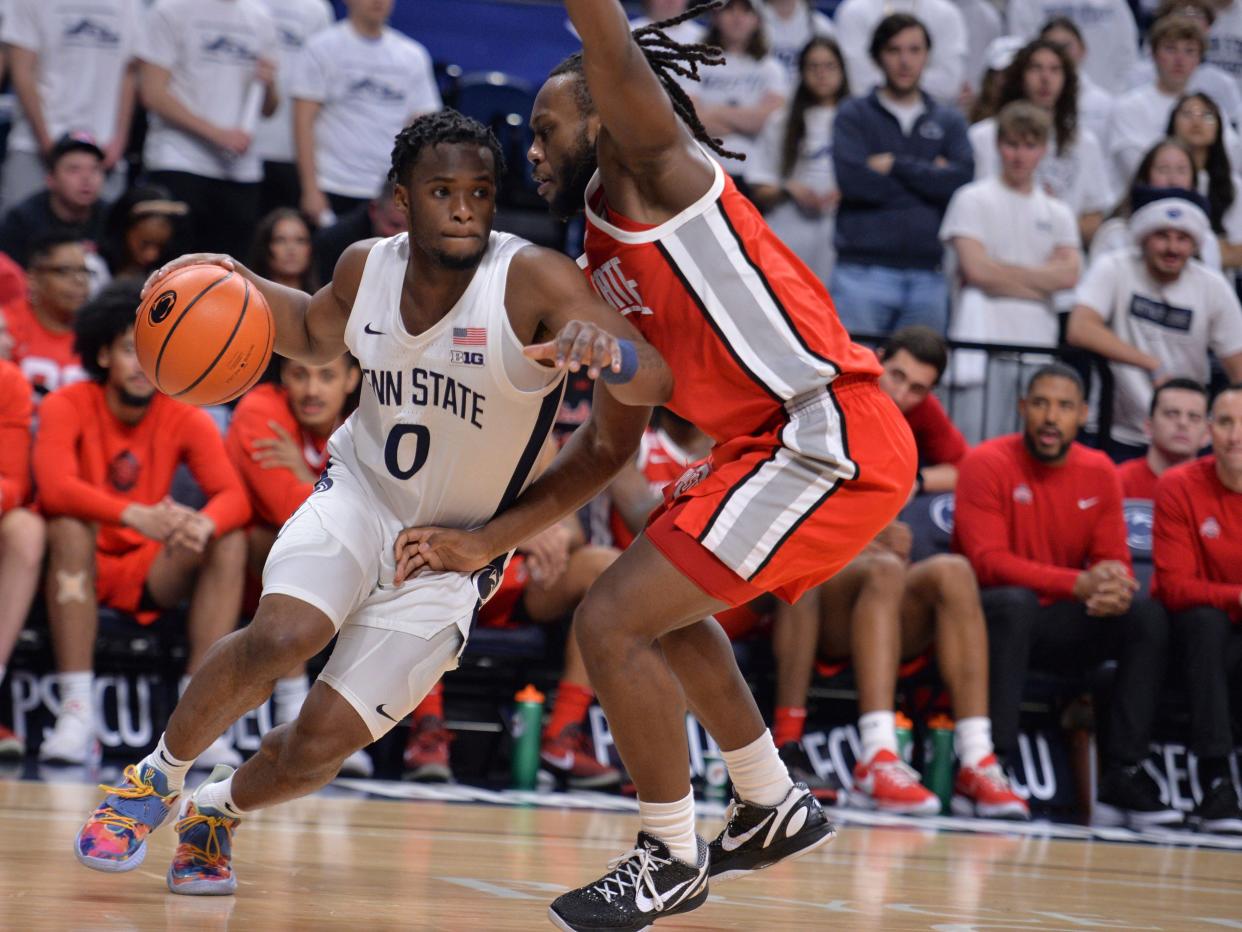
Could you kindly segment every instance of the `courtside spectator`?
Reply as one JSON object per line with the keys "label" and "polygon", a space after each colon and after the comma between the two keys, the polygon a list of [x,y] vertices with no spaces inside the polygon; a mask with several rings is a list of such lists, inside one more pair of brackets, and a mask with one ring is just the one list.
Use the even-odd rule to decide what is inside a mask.
{"label": "courtside spectator", "polygon": [[206,251],[242,255],[257,217],[263,169],[246,111],[252,94],[261,93],[260,115],[271,115],[277,107],[274,61],[277,48],[276,25],[259,0],[157,0],[147,13],[138,44],[141,95],[150,116],[143,158],[149,182],[166,187],[176,199],[189,205],[190,213],[178,236],[176,252]]}
{"label": "courtside spectator", "polygon": [[263,163],[263,180],[260,213],[265,215],[277,207],[296,207],[300,203],[301,191],[296,162],[293,116],[294,111],[290,95],[290,84],[297,59],[309,37],[335,23],[335,16],[329,0],[261,0],[277,25],[278,44],[275,57],[278,106],[271,116],[262,119],[255,130],[254,145]]}
{"label": "courtside spectator", "polygon": [[1118,466],[1118,474],[1125,499],[1154,500],[1159,478],[1171,468],[1194,459],[1207,443],[1209,435],[1207,420],[1208,394],[1203,385],[1195,380],[1178,377],[1164,382],[1155,389],[1145,430],[1151,440],[1145,456],[1131,459]]}
{"label": "courtside spectator", "polygon": [[965,438],[950,418],[933,392],[948,365],[947,348],[942,336],[929,328],[915,325],[901,329],[888,338],[878,352],[883,371],[879,379],[879,386],[901,410],[915,438],[920,464],[915,487],[918,493],[951,492],[957,484],[957,465],[969,450]]}
{"label": "courtside spectator", "polygon": [[955,787],[954,810],[957,814],[1016,819],[1030,818],[1027,805],[1013,793],[993,751],[988,706],[987,639],[979,592],[971,566],[962,556],[942,554],[911,565],[908,561],[913,538],[907,525],[895,521],[837,575],[804,598],[817,599],[818,653],[826,661],[852,660],[858,694],[861,751],[853,773],[854,799],[882,811],[931,816],[940,813],[940,799],[920,783],[919,774],[899,757],[894,710],[899,665],[925,656],[935,644],[937,665],[950,695],[956,720],[954,743],[960,766]]}
{"label": "courtside spectator", "polygon": [[[287,520],[308,497],[326,467],[328,438],[350,412],[350,401],[362,375],[355,360],[347,355],[321,367],[281,358],[279,362],[280,384],[261,384],[246,394],[236,407],[225,440],[226,453],[245,486],[250,502],[251,522],[246,531],[247,568],[252,579],[258,582],[275,538]],[[274,724],[291,724],[296,718],[310,690],[305,668],[277,679],[273,692]],[[340,770],[345,775],[368,777],[375,771],[370,757],[361,749],[347,757]],[[251,264],[250,269],[269,277]]]}
{"label": "courtside spectator", "polygon": [[957,105],[964,86],[970,82],[965,71],[967,48],[966,26],[960,11],[951,0],[846,0],[836,8],[835,21],[838,41],[845,55],[850,82],[855,94],[864,94],[888,80],[885,70],[872,49],[874,33],[883,20],[894,15],[915,16],[928,32],[927,49],[924,72],[921,77],[923,89],[940,103],[952,107]]}
{"label": "courtside spectator", "polygon": [[[1049,147],[1051,121],[1046,110],[1021,99],[1005,105],[997,119],[998,175],[968,184],[954,194],[939,234],[954,253],[962,287],[957,295],[950,332],[955,338],[994,344],[1014,344],[1051,350],[1058,342],[1057,294],[1076,285],[1081,271],[1078,224],[1072,210],[1037,184],[1037,171]],[[959,423],[968,425],[967,434],[981,439],[1012,431],[1026,371],[1047,358],[996,357],[984,368],[977,352],[955,359],[954,385],[966,388],[957,411]]]}
{"label": "courtside spectator", "polygon": [[[1037,186],[1069,207],[1075,216],[1083,242],[1089,242],[1106,215],[1115,205],[1103,148],[1094,134],[1079,123],[1076,84],[1078,77],[1074,64],[1065,52],[1047,40],[1038,39],[1023,47],[1006,73],[1000,90],[998,110],[1013,101],[1026,100],[1048,114],[1052,129],[1046,152],[1037,169],[1035,179]],[[975,163],[975,178],[981,179],[1000,175],[1001,169],[997,140],[997,120],[990,118],[971,125],[969,132]]]}
{"label": "courtside spectator", "polygon": [[1087,54],[1087,49],[1081,32],[1073,20],[1059,15],[1048,21],[1040,31],[1039,37],[1064,50],[1075,65],[1078,85],[1077,110],[1079,125],[1091,131],[1102,146],[1106,145],[1109,125],[1115,97],[1096,84],[1084,67]]}
{"label": "courtside spectator", "polygon": [[1180,16],[1172,16],[1156,22],[1149,34],[1155,73],[1154,80],[1120,95],[1112,112],[1108,134],[1109,159],[1118,184],[1132,177],[1145,152],[1164,136],[1169,119],[1180,98],[1187,92],[1191,78],[1202,59],[1206,46],[1202,33],[1194,21]]}
{"label": "courtside spectator", "polygon": [[1223,276],[1192,257],[1210,233],[1207,217],[1192,193],[1162,197],[1134,211],[1129,224],[1135,248],[1106,254],[1090,266],[1078,288],[1065,336],[1068,342],[1108,358],[1114,378],[1111,435],[1104,440],[1111,455],[1119,461],[1141,455],[1147,450],[1143,427],[1155,385],[1173,376],[1186,376],[1207,385],[1210,377],[1209,350],[1213,351],[1233,381],[1242,379],[1242,307],[1231,285]]}
{"label": "courtside spectator", "polygon": [[[4,681],[6,667],[20,631],[24,625],[38,585],[45,549],[45,527],[41,516],[26,506],[30,497],[30,458],[32,405],[31,390],[22,373],[9,359],[12,342],[0,318],[0,589],[5,595],[0,601],[0,686]],[[4,724],[0,724],[0,761],[20,758],[25,750],[23,744]]]}
{"label": "courtside spectator", "polygon": [[314,240],[314,249],[317,259],[318,280],[324,282],[331,281],[337,260],[352,243],[375,237],[386,238],[406,231],[408,222],[405,212],[395,204],[395,183],[386,180],[375,197],[366,204],[355,208],[328,227],[318,230]]}
{"label": "courtside spectator", "polygon": [[394,0],[346,0],[348,18],[311,36],[298,58],[289,86],[293,98],[295,145],[303,212],[321,227],[331,215],[342,216],[371,198],[387,176],[393,137],[419,115],[442,108],[429,54],[423,46],[386,25]]}
{"label": "courtside spectator", "polygon": [[1089,53],[1080,64],[1095,84],[1112,94],[1121,93],[1127,86],[1127,79],[1138,55],[1138,31],[1134,16],[1126,0],[1079,0],[1071,5],[1060,0],[1009,0],[1006,14],[1009,34],[1032,39],[1051,18],[1065,16],[1074,23]]}
{"label": "courtside spectator", "polygon": [[787,98],[787,77],[782,65],[769,54],[769,46],[758,7],[760,0],[729,0],[723,7],[713,12],[705,43],[722,49],[726,55],[723,66],[702,69],[699,82],[687,84],[686,89],[691,96],[700,119],[709,133],[723,139],[724,147],[737,155],[723,163],[730,174],[740,178],[744,169],[744,161],[756,147],[758,137],[769,117],[783,105]]}
{"label": "courtside spectator", "polygon": [[[215,424],[206,413],[157,392],[138,366],[132,335],[139,284],[126,279],[109,285],[76,320],[76,347],[92,379],[58,390],[42,402],[32,465],[40,506],[48,520],[49,560],[46,599],[60,689],[60,708],[53,731],[42,743],[39,760],[81,764],[89,758],[96,740],[93,661],[100,603],[135,616],[138,624],[149,625],[189,596],[187,674],[196,670],[208,648],[238,624],[245,559],[245,539],[241,531],[250,514],[244,487],[228,459]],[[184,462],[209,500],[198,512],[169,500],[175,469]],[[212,746],[210,761],[240,763],[240,759],[223,737]]]}
{"label": "courtside spectator", "polygon": [[1135,827],[1180,823],[1181,813],[1160,803],[1157,787],[1143,769],[1166,660],[1168,621],[1160,605],[1136,595],[1138,584],[1131,572],[1120,486],[1112,463],[1103,455],[1073,441],[1088,416],[1081,379],[1073,369],[1053,363],[1034,374],[1021,404],[1023,432],[992,439],[975,448],[959,465],[953,547],[969,559],[978,578],[988,625],[990,700],[994,743],[1003,760],[1013,762],[1018,749],[1019,707],[1029,668],[1090,673],[1091,665],[1111,657],[1119,663],[1101,739],[1102,770],[1096,811],[1104,821],[1123,818]]}
{"label": "courtside spectator", "polygon": [[841,103],[834,128],[834,166],[842,197],[837,219],[836,242],[838,260],[830,287],[841,320],[852,333],[886,334],[909,324],[921,323],[944,333],[948,308],[948,289],[941,267],[944,252],[937,237],[944,211],[955,191],[973,177],[974,166],[964,122],[959,112],[938,103],[922,90],[921,78],[928,59],[930,37],[924,23],[904,13],[883,18],[870,40],[871,57],[884,73],[883,86]]}
{"label": "courtside spectator", "polygon": [[835,30],[831,20],[813,7],[809,0],[765,0],[761,10],[765,31],[770,47],[770,53],[781,65],[785,72],[790,88],[796,86],[799,80],[799,59],[810,41],[816,38],[832,38]]}
{"label": "courtside spectator", "polygon": [[28,264],[32,244],[51,234],[67,234],[87,244],[93,252],[102,235],[107,207],[102,200],[104,153],[92,137],[77,132],[60,138],[49,153],[45,178],[46,187],[15,203],[6,202],[7,209],[0,224],[0,249],[22,265]]}
{"label": "courtside spectator", "polygon": [[1184,666],[1191,711],[1191,750],[1197,755],[1200,796],[1191,819],[1203,831],[1242,834],[1242,816],[1229,765],[1235,751],[1230,713],[1239,711],[1237,684],[1242,676],[1242,474],[1242,385],[1236,384],[1221,392],[1212,403],[1210,426],[1213,454],[1169,471],[1158,483],[1153,531],[1154,593],[1174,615],[1171,628],[1184,650]]}
{"label": "courtside spectator", "polygon": [[821,280],[828,282],[835,261],[834,236],[836,207],[840,200],[832,159],[833,125],[838,103],[849,95],[842,58],[834,39],[814,38],[803,50],[798,63],[799,80],[789,105],[777,111],[769,119],[743,170],[752,198],[765,212],[765,219],[777,235]]}
{"label": "courtside spectator", "polygon": [[0,308],[13,343],[12,359],[20,368],[35,391],[36,403],[47,393],[87,377],[74,348],[74,324],[76,316],[88,297],[90,274],[83,245],[76,237],[54,234],[35,242],[29,257],[28,294]]}
{"label": "courtside spectator", "polygon": [[8,0],[0,38],[7,46],[12,84],[19,102],[3,166],[2,201],[8,207],[43,189],[52,150],[57,140],[68,131],[86,133],[98,140],[103,150],[102,170],[107,176],[105,198],[113,201],[125,188],[128,168],[124,160],[136,102],[136,66],[132,56],[142,22],[140,0],[95,0],[87,4],[72,0]]}
{"label": "courtside spectator", "polygon": [[144,278],[172,257],[170,247],[176,231],[176,225],[189,213],[186,203],[173,200],[167,189],[151,185],[139,185],[130,188],[110,207],[99,248],[113,279],[127,276]]}
{"label": "courtside spectator", "polygon": [[285,207],[272,211],[260,221],[249,252],[248,267],[258,275],[290,288],[313,294],[318,289],[311,227],[304,216],[296,209]]}
{"label": "courtside spectator", "polygon": [[1167,129],[1168,136],[1184,142],[1193,155],[1196,172],[1196,191],[1207,199],[1209,222],[1220,246],[1222,268],[1236,268],[1242,265],[1242,201],[1238,197],[1240,181],[1234,171],[1225,142],[1225,122],[1221,110],[1210,96],[1196,92],[1180,99],[1171,115]]}
{"label": "courtside spectator", "polygon": [[[689,5],[688,0],[642,0],[640,6],[644,13],[630,21],[633,30],[655,22],[660,22],[674,18],[685,12]],[[701,42],[707,27],[692,19],[665,30],[669,37],[680,44],[691,45]]]}

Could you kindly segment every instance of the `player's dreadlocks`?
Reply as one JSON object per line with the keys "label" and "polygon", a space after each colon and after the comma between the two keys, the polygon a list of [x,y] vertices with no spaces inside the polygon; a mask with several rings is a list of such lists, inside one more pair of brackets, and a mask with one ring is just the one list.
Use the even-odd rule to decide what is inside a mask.
{"label": "player's dreadlocks", "polygon": [[391,158],[391,167],[388,177],[394,183],[405,184],[423,149],[444,143],[453,144],[473,144],[489,149],[493,155],[496,181],[500,181],[505,172],[505,159],[498,139],[490,129],[477,121],[450,108],[441,111],[420,116],[397,134]]}
{"label": "player's dreadlocks", "polygon": [[[722,49],[704,43],[683,44],[671,39],[666,30],[726,5],[726,0],[710,0],[690,7],[680,15],[641,27],[631,34],[669,96],[679,118],[688,126],[694,137],[722,157],[744,160],[746,155],[725,149],[721,139],[711,136],[703,125],[690,98],[678,81],[678,77],[700,81],[699,67],[724,65],[725,59]],[[584,75],[582,52],[570,56],[551,72],[550,78],[565,74]],[[595,109],[585,80],[580,80],[575,90],[580,107],[587,113]]]}

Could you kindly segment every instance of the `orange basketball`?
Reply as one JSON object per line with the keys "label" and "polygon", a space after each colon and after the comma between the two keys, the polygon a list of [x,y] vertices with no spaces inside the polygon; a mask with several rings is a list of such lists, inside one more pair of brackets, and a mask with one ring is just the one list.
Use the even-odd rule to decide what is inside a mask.
{"label": "orange basketball", "polygon": [[215,265],[201,264],[184,267],[158,280],[138,310],[135,325],[136,354],[145,373],[158,389],[173,398],[195,405],[212,405],[230,401],[250,389],[265,371],[273,351],[275,328],[270,309],[262,293],[242,276]]}

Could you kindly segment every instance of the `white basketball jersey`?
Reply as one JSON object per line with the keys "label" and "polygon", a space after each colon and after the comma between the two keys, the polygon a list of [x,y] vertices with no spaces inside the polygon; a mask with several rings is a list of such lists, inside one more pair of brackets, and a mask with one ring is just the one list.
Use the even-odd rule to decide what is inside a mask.
{"label": "white basketball jersey", "polygon": [[371,249],[345,333],[345,343],[363,368],[359,407],[329,442],[330,457],[349,467],[402,526],[478,527],[513,501],[531,480],[534,464],[554,422],[564,388],[562,374],[525,358],[505,307],[506,282],[511,258],[529,243],[512,235],[492,232],[487,250],[465,292],[443,319],[419,336],[408,334],[399,309],[409,249],[407,233],[377,242]]}

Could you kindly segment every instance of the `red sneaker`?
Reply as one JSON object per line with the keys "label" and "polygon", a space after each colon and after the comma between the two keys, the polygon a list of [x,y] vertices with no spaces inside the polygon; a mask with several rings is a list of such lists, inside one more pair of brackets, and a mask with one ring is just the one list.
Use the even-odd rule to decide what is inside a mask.
{"label": "red sneaker", "polygon": [[580,724],[567,725],[558,735],[544,738],[541,748],[541,764],[572,789],[596,789],[620,786],[622,775],[618,769],[598,762],[586,733]]}
{"label": "red sneaker", "polygon": [[921,784],[919,774],[889,750],[884,749],[877,752],[869,762],[856,764],[854,771],[854,786],[851,798],[855,804],[888,812],[912,815],[935,815],[940,813],[940,802],[936,795]]}
{"label": "red sneaker", "polygon": [[990,754],[975,767],[960,766],[955,783],[952,810],[957,815],[1029,821],[1030,815],[1028,804],[1015,794],[994,754]]}
{"label": "red sneaker", "polygon": [[7,727],[0,725],[0,761],[16,761],[22,758],[25,750],[23,742]]}
{"label": "red sneaker", "polygon": [[416,782],[454,782],[449,757],[449,745],[453,736],[444,726],[442,718],[432,715],[426,715],[414,721],[403,757],[404,767],[403,779]]}

